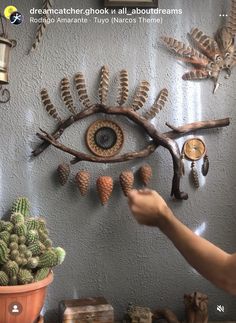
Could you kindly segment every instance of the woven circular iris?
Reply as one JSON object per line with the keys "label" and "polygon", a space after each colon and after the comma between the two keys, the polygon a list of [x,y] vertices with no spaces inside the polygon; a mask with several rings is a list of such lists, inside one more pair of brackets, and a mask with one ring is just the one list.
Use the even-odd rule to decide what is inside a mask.
{"label": "woven circular iris", "polygon": [[86,142],[88,147],[93,154],[97,156],[104,157],[108,157],[113,156],[118,154],[123,145],[124,137],[122,129],[114,122],[109,120],[96,120],[88,129],[86,135]]}

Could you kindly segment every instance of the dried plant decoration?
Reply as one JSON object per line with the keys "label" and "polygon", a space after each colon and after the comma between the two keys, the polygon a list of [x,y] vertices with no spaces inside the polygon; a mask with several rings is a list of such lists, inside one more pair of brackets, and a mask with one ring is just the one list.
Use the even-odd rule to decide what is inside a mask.
{"label": "dried plant decoration", "polygon": [[57,169],[58,178],[61,185],[63,186],[67,183],[70,173],[70,165],[66,163],[63,163],[59,165]]}
{"label": "dried plant decoration", "polygon": [[74,79],[75,83],[79,98],[80,103],[82,104],[85,109],[88,109],[92,107],[93,105],[90,100],[88,95],[87,90],[85,79],[82,73],[77,73],[79,74],[76,74]]}
{"label": "dried plant decoration", "polygon": [[123,192],[126,197],[131,189],[132,190],[134,182],[134,175],[132,171],[128,170],[121,172],[120,176],[119,177],[121,187]]}
{"label": "dried plant decoration", "polygon": [[159,94],[152,107],[144,114],[144,118],[146,118],[148,120],[152,119],[163,109],[168,98],[168,91],[167,89],[163,89]]}
{"label": "dried plant decoration", "polygon": [[76,174],[75,179],[76,184],[78,187],[82,196],[85,196],[87,193],[89,188],[90,178],[90,173],[88,171],[82,170]]}
{"label": "dried plant decoration", "polygon": [[148,94],[150,87],[150,86],[149,82],[145,81],[141,81],[140,85],[134,98],[134,99],[133,103],[131,107],[134,111],[140,110],[139,109],[143,108],[143,107],[146,102],[148,98]]}
{"label": "dried plant decoration", "polygon": [[[46,13],[44,13],[42,17],[42,22],[40,23],[39,24],[37,28],[36,33],[35,39],[33,43],[29,52],[30,53],[36,50],[41,42],[42,39],[46,29],[47,24],[45,22],[49,17],[50,16]],[[43,10],[47,10],[52,8],[52,0],[44,0],[43,2],[43,6],[42,8]]]}
{"label": "dried plant decoration", "polygon": [[119,85],[119,90],[118,88],[119,94],[117,100],[118,105],[121,106],[127,101],[129,93],[128,74],[127,70],[122,70],[120,73],[119,80],[120,84]]}
{"label": "dried plant decoration", "polygon": [[142,183],[146,186],[148,185],[152,177],[152,169],[150,165],[148,164],[144,164],[146,165],[141,166],[139,170],[140,180],[141,178]]}
{"label": "dried plant decoration", "polygon": [[[36,157],[51,145],[64,152],[74,157],[70,162],[71,165],[84,161],[98,163],[118,163],[146,157],[152,154],[160,146],[166,148],[171,155],[173,164],[173,175],[171,195],[175,196],[178,199],[188,199],[188,194],[180,190],[180,183],[183,172],[183,161],[181,157],[181,153],[178,145],[175,139],[182,137],[201,129],[209,129],[219,127],[224,127],[229,125],[229,118],[218,120],[198,121],[178,127],[165,123],[171,130],[163,133],[158,128],[148,120],[139,114],[138,108],[144,105],[149,86],[147,82],[143,82],[141,90],[139,89],[136,103],[130,106],[119,106],[105,105],[100,103],[92,104],[88,96],[83,75],[79,72],[75,79],[80,101],[82,105],[82,109],[75,115],[71,115],[67,118],[63,120],[58,119],[58,124],[56,128],[51,134],[41,129],[37,135],[43,142],[31,153]],[[126,118],[142,128],[145,138],[147,135],[151,138],[147,142],[146,146],[137,151],[130,151],[123,154],[106,156],[102,155],[98,155],[93,151],[89,154],[79,151],[62,143],[59,140],[63,133],[72,125],[92,115],[99,115],[102,113],[107,116],[114,116],[112,117],[122,116]],[[167,97],[168,92],[164,89],[160,95],[160,101],[153,106],[159,110],[158,104],[163,107]],[[55,112],[45,92],[46,98],[44,104],[49,104],[48,110],[55,116]],[[107,93],[106,89],[101,96],[103,102],[106,102]],[[107,146],[107,140],[100,140],[96,142],[104,148],[104,141]],[[128,79],[125,75],[125,88],[128,88]],[[107,136],[106,130],[101,135]],[[103,75],[107,69],[103,68]],[[144,100],[140,99],[143,95]],[[101,92],[101,84],[99,88]],[[141,103],[139,105],[139,98]]]}
{"label": "dried plant decoration", "polygon": [[112,193],[113,189],[113,180],[111,177],[107,176],[102,176],[97,179],[97,189],[100,201],[101,201],[102,205],[106,205],[108,202]]}
{"label": "dried plant decoration", "polygon": [[202,170],[202,172],[203,176],[207,176],[207,175],[209,171],[209,166],[210,166],[209,162],[209,158],[207,154],[206,153],[203,159]]}
{"label": "dried plant decoration", "polygon": [[48,91],[46,89],[42,89],[41,94],[41,98],[44,106],[48,114],[51,116],[56,120],[60,122],[61,122],[61,119],[57,111],[57,110],[52,103],[49,97]]}
{"label": "dried plant decoration", "polygon": [[75,115],[76,113],[76,112],[73,100],[70,89],[69,79],[65,77],[61,81],[61,86],[60,88],[61,92],[61,96],[63,101],[65,105],[71,113]]}
{"label": "dried plant decoration", "polygon": [[224,70],[228,73],[225,78],[229,78],[230,75],[233,68],[236,64],[236,48],[235,44],[236,28],[236,0],[231,0],[231,10],[226,24],[218,29],[214,37],[208,36],[198,28],[193,28],[189,34],[189,36],[195,48],[187,45],[171,37],[161,37],[164,44],[172,51],[176,54],[179,60],[192,64],[194,68],[183,75],[182,79],[191,81],[193,80],[212,79],[214,82],[214,88],[213,92],[214,94],[220,85],[218,81],[220,73]]}
{"label": "dried plant decoration", "polygon": [[99,93],[100,103],[104,105],[105,105],[107,100],[109,87],[109,70],[107,66],[103,66],[101,72],[101,78],[99,86]]}

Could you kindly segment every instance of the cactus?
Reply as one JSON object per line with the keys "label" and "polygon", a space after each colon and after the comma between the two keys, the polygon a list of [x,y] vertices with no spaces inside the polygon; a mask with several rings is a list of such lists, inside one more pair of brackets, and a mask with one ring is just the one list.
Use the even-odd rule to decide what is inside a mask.
{"label": "cactus", "polygon": [[45,220],[42,218],[35,218],[29,217],[29,201],[25,198],[19,198],[14,205],[12,209],[12,213],[10,217],[10,221],[6,221],[0,220],[0,286],[11,286],[28,284],[34,281],[39,281],[47,277],[52,267],[62,263],[65,257],[65,252],[61,247],[52,248],[52,242],[49,238]]}
{"label": "cactus", "polygon": [[26,219],[29,215],[29,213],[30,205],[28,199],[24,197],[19,197],[14,204],[12,208],[12,213],[21,213]]}
{"label": "cactus", "polygon": [[10,238],[10,233],[7,231],[2,231],[0,234],[0,240],[2,240],[8,245]]}
{"label": "cactus", "polygon": [[31,272],[32,271],[30,271],[26,269],[20,269],[17,275],[17,278],[20,285],[23,285],[31,283],[33,280],[33,276]]}
{"label": "cactus", "polygon": [[5,264],[8,260],[8,249],[6,243],[2,240],[0,240],[0,264]]}
{"label": "cactus", "polygon": [[50,271],[50,268],[44,267],[46,268],[42,268],[37,271],[34,277],[34,281],[36,282],[44,279],[47,277]]}
{"label": "cactus", "polygon": [[9,277],[13,277],[17,275],[19,268],[18,264],[14,261],[9,260],[4,266],[3,268],[5,272],[8,276]]}
{"label": "cactus", "polygon": [[12,214],[10,220],[11,218],[11,222],[14,224],[20,223],[24,223],[24,218],[23,214],[19,213],[20,212],[16,212]]}
{"label": "cactus", "polygon": [[0,271],[0,286],[7,286],[9,282],[9,279],[7,275],[4,271]]}
{"label": "cactus", "polygon": [[27,229],[25,225],[26,224],[21,223],[17,223],[14,228],[14,232],[19,236],[23,236],[25,237],[27,233]]}

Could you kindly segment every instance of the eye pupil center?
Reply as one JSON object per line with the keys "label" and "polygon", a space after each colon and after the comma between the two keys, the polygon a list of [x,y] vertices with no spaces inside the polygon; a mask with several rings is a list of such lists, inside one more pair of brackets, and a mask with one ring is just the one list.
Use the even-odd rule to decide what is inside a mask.
{"label": "eye pupil center", "polygon": [[103,127],[96,131],[96,132],[94,136],[95,141],[97,145],[101,148],[105,149],[109,149],[115,145],[117,141],[117,137],[116,132],[111,128],[107,127]]}

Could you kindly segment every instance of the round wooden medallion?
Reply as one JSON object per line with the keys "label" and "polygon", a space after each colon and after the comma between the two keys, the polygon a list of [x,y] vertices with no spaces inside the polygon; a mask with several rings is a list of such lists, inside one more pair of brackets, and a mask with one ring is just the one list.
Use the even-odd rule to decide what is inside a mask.
{"label": "round wooden medallion", "polygon": [[190,160],[194,161],[198,160],[204,156],[206,151],[206,147],[204,142],[199,138],[193,138],[188,140],[187,140],[184,145],[184,153],[186,157]]}
{"label": "round wooden medallion", "polygon": [[111,157],[117,155],[121,149],[123,145],[124,139],[124,135],[122,129],[114,122],[110,120],[97,120],[89,126],[86,135],[86,143],[91,152],[95,155],[101,157]]}

